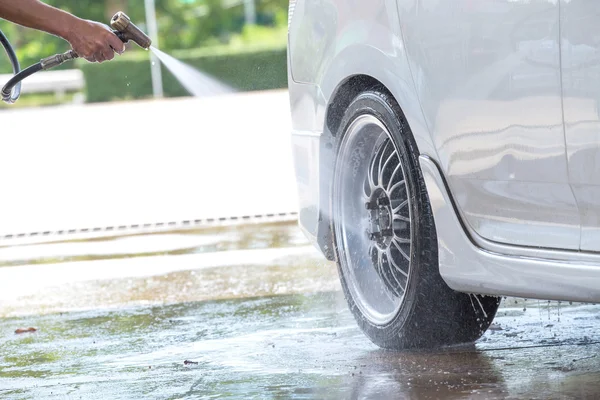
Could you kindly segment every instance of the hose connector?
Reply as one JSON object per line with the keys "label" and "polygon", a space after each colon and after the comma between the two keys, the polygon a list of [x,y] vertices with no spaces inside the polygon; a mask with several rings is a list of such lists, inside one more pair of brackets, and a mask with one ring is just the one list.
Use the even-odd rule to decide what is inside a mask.
{"label": "hose connector", "polygon": [[40,63],[43,70],[47,70],[55,67],[69,60],[77,58],[78,56],[72,49],[62,54],[58,54],[42,59]]}
{"label": "hose connector", "polygon": [[16,99],[13,99],[12,94],[12,87],[4,87],[1,92],[2,100],[3,101],[6,103],[12,104],[15,103]]}

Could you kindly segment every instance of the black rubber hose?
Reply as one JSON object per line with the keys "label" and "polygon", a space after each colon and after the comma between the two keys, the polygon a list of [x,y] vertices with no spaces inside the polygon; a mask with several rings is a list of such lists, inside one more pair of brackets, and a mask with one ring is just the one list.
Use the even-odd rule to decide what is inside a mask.
{"label": "black rubber hose", "polygon": [[[14,103],[18,98],[20,94],[20,86],[22,80],[39,71],[42,70],[42,66],[41,62],[39,62],[19,72],[10,79],[5,85],[2,89],[2,100],[9,103]],[[18,93],[13,93],[13,87],[18,88]],[[14,91],[17,92],[17,90]]]}
{"label": "black rubber hose", "polygon": [[[12,66],[15,76],[21,72],[19,62],[17,57],[10,43],[2,31],[0,29],[0,42],[4,48],[8,56]],[[21,78],[15,82],[13,82],[8,90],[8,94],[6,97],[4,94],[4,90],[7,86],[4,87],[2,93],[3,100],[7,102],[13,103],[19,98],[21,91]],[[14,77],[13,77],[9,82],[13,81]],[[31,73],[27,75],[28,77]]]}

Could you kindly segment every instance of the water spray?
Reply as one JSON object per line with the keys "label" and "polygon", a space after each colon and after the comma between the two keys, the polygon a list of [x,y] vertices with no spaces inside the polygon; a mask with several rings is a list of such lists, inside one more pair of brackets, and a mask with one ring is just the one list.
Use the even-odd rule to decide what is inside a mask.
{"label": "water spray", "polygon": [[[21,81],[26,78],[39,71],[53,68],[69,60],[78,58],[78,55],[72,50],[45,58],[39,62],[21,71],[20,66],[17,58],[11,45],[3,33],[0,30],[0,42],[4,47],[12,64],[14,76],[3,86],[1,93],[3,101],[10,104],[14,103],[18,100],[21,90]],[[125,13],[119,11],[111,19],[110,24],[114,34],[125,44],[132,41],[144,49],[149,49],[152,42],[150,38],[135,25]]]}

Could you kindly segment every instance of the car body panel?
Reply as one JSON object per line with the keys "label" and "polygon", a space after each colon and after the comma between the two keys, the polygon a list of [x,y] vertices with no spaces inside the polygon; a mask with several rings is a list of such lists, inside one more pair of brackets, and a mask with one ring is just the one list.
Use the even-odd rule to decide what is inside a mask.
{"label": "car body panel", "polygon": [[565,128],[568,155],[570,180],[580,209],[581,229],[581,250],[590,251],[600,251],[600,93],[600,8],[597,0],[577,0],[567,1],[561,0],[561,47],[563,74],[562,72]]}
{"label": "car body panel", "polygon": [[290,105],[292,125],[291,143],[298,195],[299,223],[306,235],[316,247],[316,239],[319,215],[320,177],[319,149],[322,130],[322,124],[319,128],[318,116],[320,113],[319,109],[324,107],[324,100],[320,102],[319,88],[315,85],[294,83],[288,76],[289,83]]}
{"label": "car body panel", "polygon": [[[375,0],[367,2],[320,0],[302,0],[297,3],[290,26],[289,45],[289,62],[293,83],[314,84],[319,87],[327,103],[342,83],[354,75],[365,75],[373,77],[384,84],[401,104],[405,104],[403,110],[408,120],[420,150],[424,152],[435,154],[435,149],[425,124],[405,53],[397,16],[395,0]],[[325,115],[321,115],[323,126]]]}
{"label": "car body panel", "polygon": [[[594,173],[599,149],[596,131],[597,116],[590,117],[587,109],[598,104],[590,96],[600,93],[600,87],[589,87],[584,91],[573,83],[584,74],[598,74],[595,65],[561,79],[561,62],[576,65],[560,48],[561,26],[570,14],[560,14],[566,3],[593,5],[593,0],[545,0],[527,1],[495,0],[443,2],[436,0],[376,0],[368,3],[348,0],[298,0],[290,25],[288,72],[293,125],[292,137],[300,200],[300,224],[306,234],[324,253],[332,243],[318,239],[329,216],[329,197],[335,132],[328,131],[327,114],[341,88],[352,76],[365,75],[380,81],[399,103],[413,132],[420,154],[420,163],[432,205],[438,236],[440,272],[451,288],[464,292],[576,301],[600,301],[600,255],[579,249],[599,250],[593,235],[600,224],[600,192],[600,174]],[[563,86],[565,91],[566,133],[562,114]],[[587,115],[580,112],[583,98]],[[590,165],[588,172],[576,164]],[[590,120],[592,128],[580,129]]]}
{"label": "car body panel", "polygon": [[524,246],[578,249],[580,240],[579,210],[569,183],[562,114],[559,39],[559,7],[556,1],[467,0],[443,1],[398,0],[399,18],[420,101],[438,154],[437,158],[464,219],[480,236],[493,241]]}
{"label": "car body panel", "polygon": [[536,250],[536,255],[525,256],[506,254],[519,252],[518,247],[502,254],[478,246],[468,234],[459,216],[441,173],[440,169],[432,159],[422,155],[419,160],[428,192],[438,235],[438,254],[441,276],[451,288],[460,292],[554,300],[590,302],[600,302],[600,255],[585,255],[541,249]]}

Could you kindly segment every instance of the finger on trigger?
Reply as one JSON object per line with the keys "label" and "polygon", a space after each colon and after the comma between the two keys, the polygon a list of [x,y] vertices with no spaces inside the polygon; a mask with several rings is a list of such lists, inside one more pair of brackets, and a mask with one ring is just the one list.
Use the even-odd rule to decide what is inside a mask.
{"label": "finger on trigger", "polygon": [[109,40],[109,44],[111,48],[119,54],[123,53],[125,49],[124,47],[124,43],[114,34],[112,34]]}

